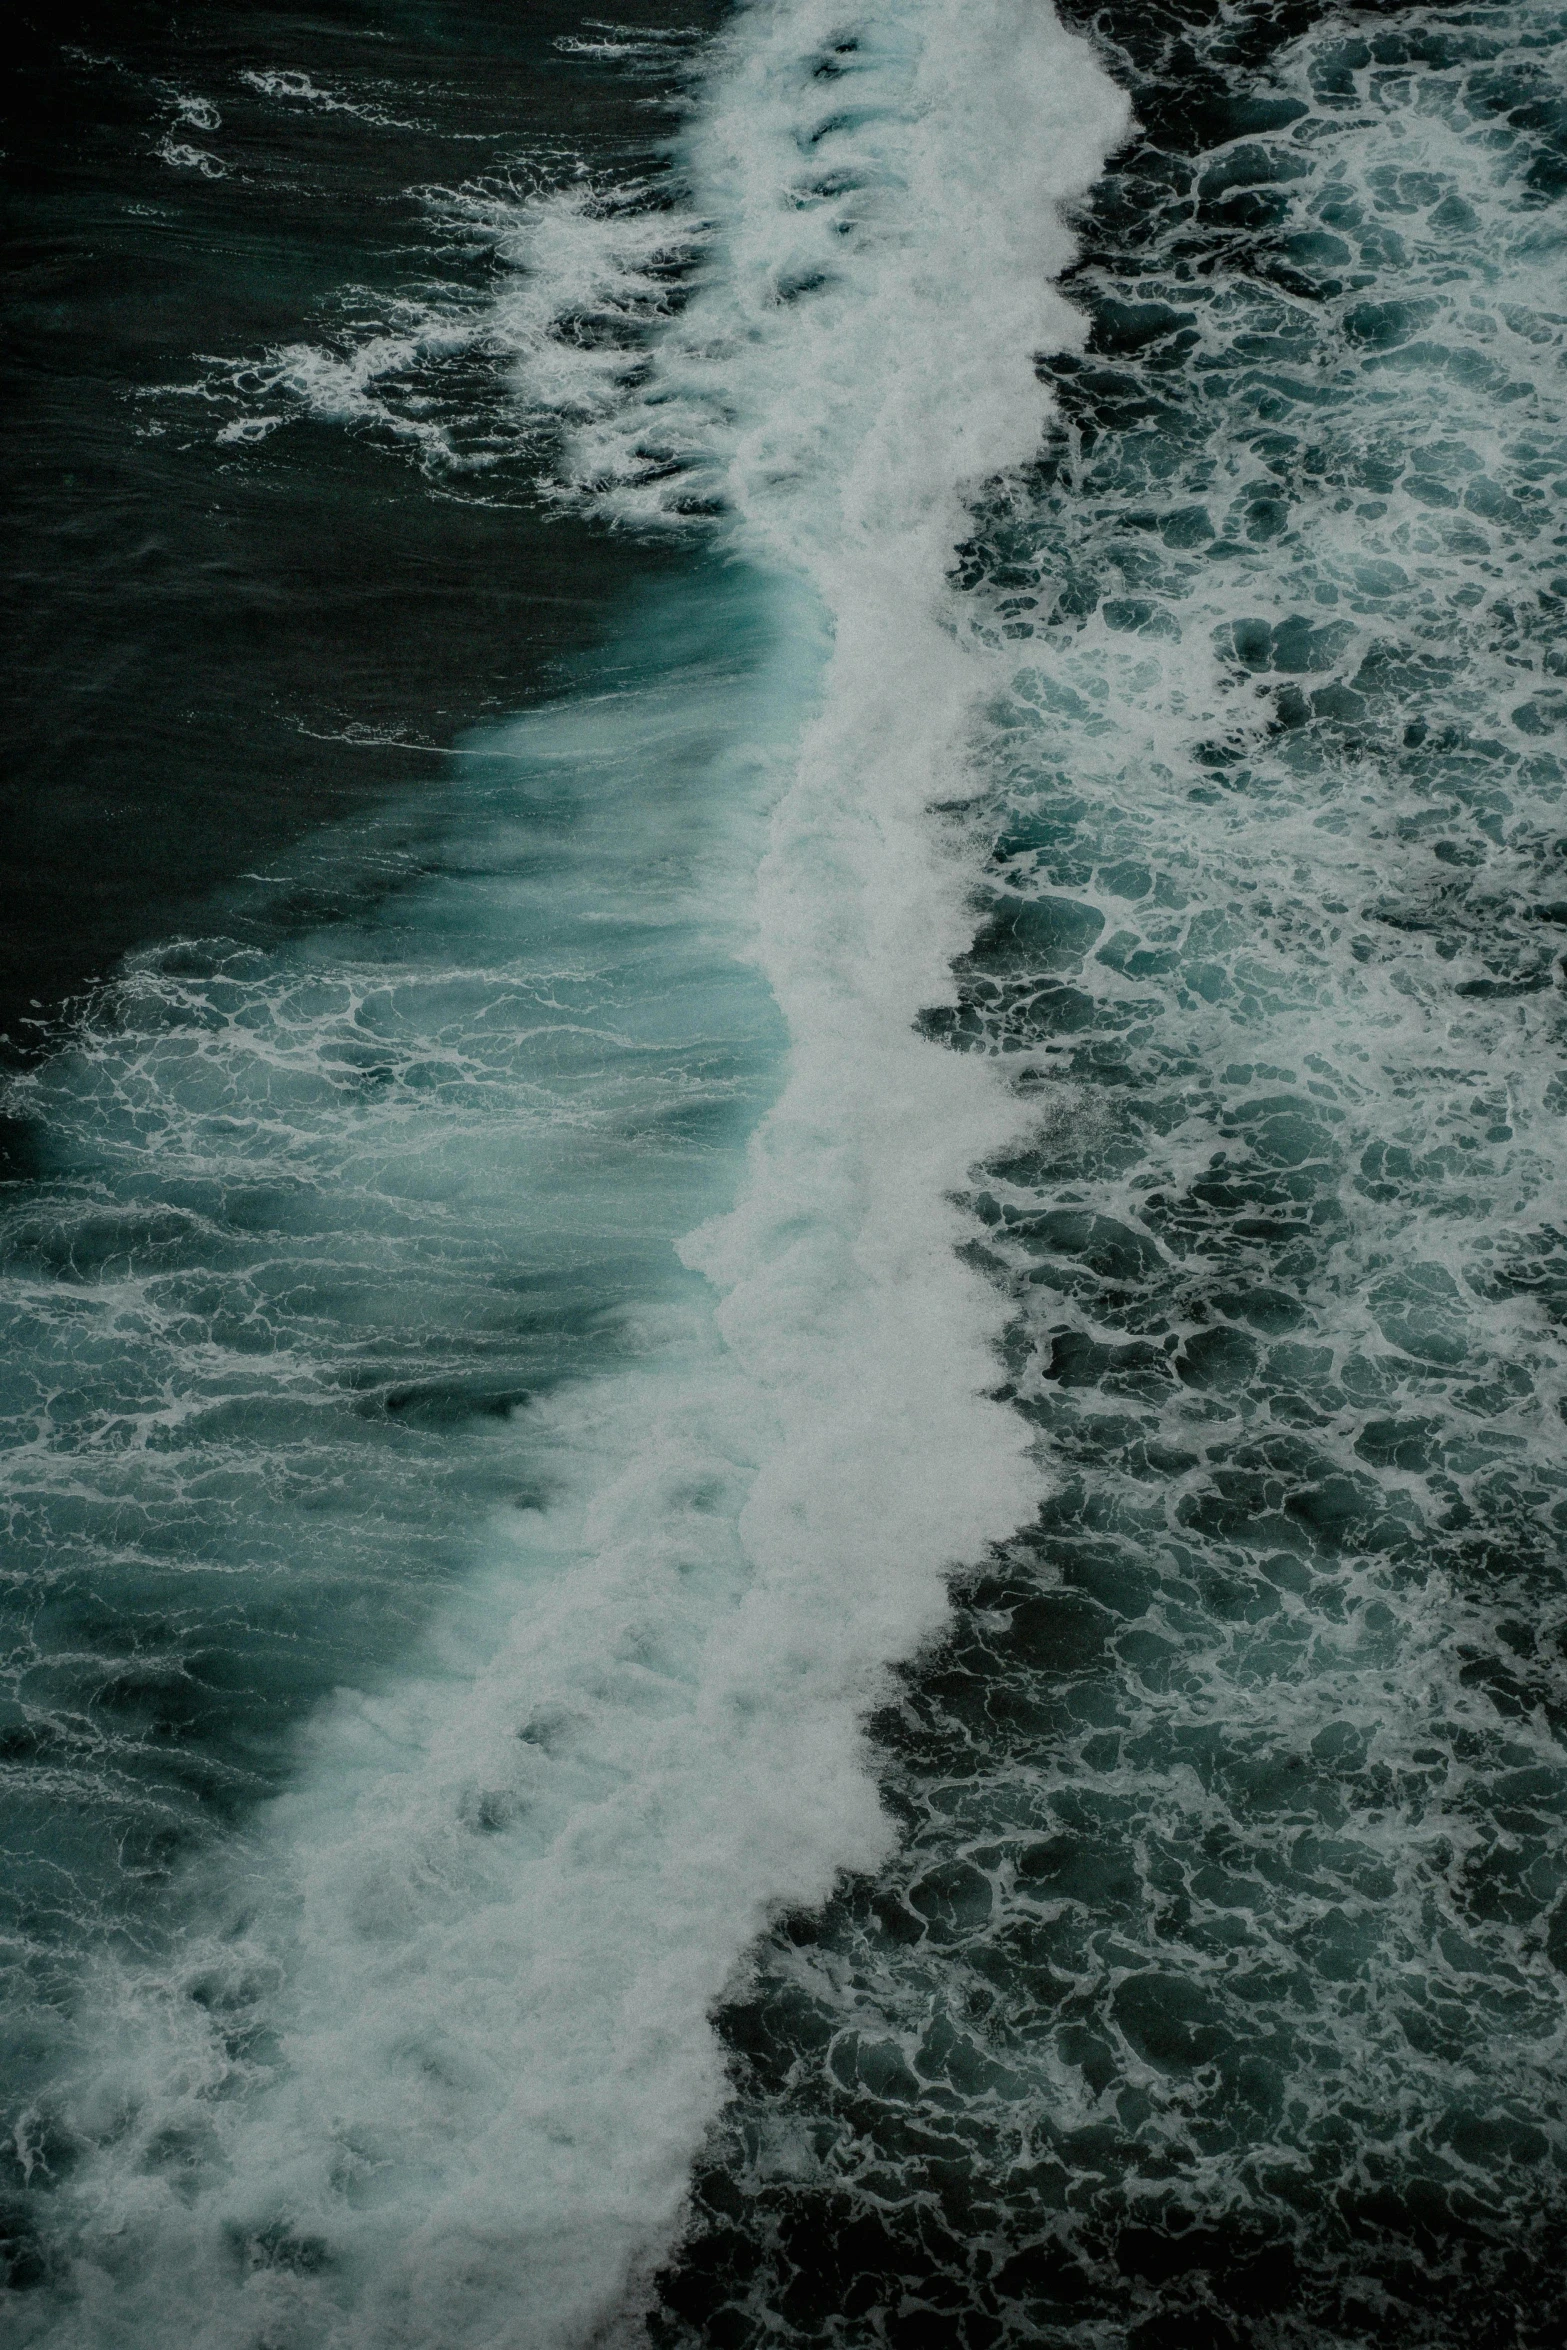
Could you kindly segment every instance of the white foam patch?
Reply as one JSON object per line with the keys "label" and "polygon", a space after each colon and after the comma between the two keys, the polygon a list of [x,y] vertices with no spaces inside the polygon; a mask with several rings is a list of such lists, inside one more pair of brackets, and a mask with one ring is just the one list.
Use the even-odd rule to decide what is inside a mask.
{"label": "white foam patch", "polygon": [[372,98],[346,95],[341,91],[320,87],[308,72],[294,69],[243,70],[238,78],[260,95],[285,105],[305,108],[320,114],[343,114],[379,128],[429,131],[431,124],[390,114]]}
{"label": "white foam patch", "polygon": [[642,27],[625,25],[615,20],[585,18],[581,35],[559,35],[553,45],[562,54],[599,61],[673,64],[701,38],[700,27]]}
{"label": "white foam patch", "polygon": [[[352,285],[337,295],[338,321],[320,338],[275,346],[258,358],[214,357],[197,383],[165,387],[233,412],[216,430],[218,442],[243,445],[303,416],[389,438],[436,478],[484,472],[511,456],[542,462],[566,428],[602,421],[623,411],[647,369],[646,336],[670,314],[706,226],[687,209],[651,205],[648,183],[600,184],[578,164],[561,183],[559,157],[536,185],[519,188],[516,177],[422,190],[421,202],[444,259],[494,271],[488,291],[456,277],[439,277],[390,296]],[[521,401],[510,386],[519,373],[529,388]]]}
{"label": "white foam patch", "polygon": [[208,178],[227,176],[227,166],[213,153],[176,138],[172,131],[166,133],[155,151],[161,160],[177,169],[193,171]]}

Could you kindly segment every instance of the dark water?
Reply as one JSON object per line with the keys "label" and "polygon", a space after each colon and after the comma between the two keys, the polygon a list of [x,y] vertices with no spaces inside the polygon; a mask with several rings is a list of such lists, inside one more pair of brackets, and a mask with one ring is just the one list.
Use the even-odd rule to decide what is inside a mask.
{"label": "dark water", "polygon": [[[594,529],[539,496],[541,440],[497,306],[507,208],[564,184],[639,182],[668,147],[672,71],[695,35],[638,46],[670,13],[634,6],[609,58],[576,54],[577,13],[557,8],[89,8],[28,23],[11,69],[7,480],[14,650],[3,881],[13,1180],[3,1190],[5,1524],[0,1750],[5,1772],[5,2146],[0,2236],[25,2327],[55,2326],[54,2202],[105,2129],[54,2087],[106,2010],[82,1977],[110,1954],[164,1982],[177,1873],[298,1774],[301,1720],[408,1652],[438,1597],[473,1569],[477,1528],[532,1511],[562,1480],[518,1452],[510,1424],[563,1380],[637,1353],[695,1283],[673,1260],[731,1126],[754,1117],[772,1032],[760,986],[737,1005],[721,888],[705,931],[680,922],[691,869],[716,870],[728,831],[711,782],[744,715],[758,636],[731,594],[672,621],[657,598],[691,558]],[[589,716],[517,731],[517,712],[577,695]],[[153,2134],[152,2170],[179,2179],[183,2122]],[[168,2323],[167,2277],[155,2284],[151,2339]]]}
{"label": "dark water", "polygon": [[[13,1052],[34,1045],[58,1005],[132,946],[198,921],[204,893],[318,825],[415,788],[439,795],[451,781],[441,753],[474,721],[511,712],[538,693],[560,655],[596,641],[609,599],[639,570],[635,553],[538,509],[528,443],[505,387],[506,356],[479,332],[496,264],[482,229],[439,220],[440,191],[494,191],[591,166],[624,174],[645,165],[668,120],[649,114],[647,81],[588,71],[554,45],[579,25],[568,6],[166,6],[149,3],[26,9],[8,41],[4,136],[7,201],[4,493],[9,648],[18,684],[6,717],[0,1025]],[[284,397],[288,428],[250,443],[221,437],[244,407],[230,382],[266,377],[279,352],[302,347],[344,364],[343,397]],[[360,385],[348,391],[354,355],[374,345]]]}

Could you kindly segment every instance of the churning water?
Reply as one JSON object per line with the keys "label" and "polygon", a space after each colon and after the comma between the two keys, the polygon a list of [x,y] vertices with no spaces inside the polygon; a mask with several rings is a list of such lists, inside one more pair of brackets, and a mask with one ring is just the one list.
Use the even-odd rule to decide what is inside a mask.
{"label": "churning water", "polygon": [[[624,173],[560,152],[423,196],[427,235],[483,256],[484,277],[397,290],[261,356],[210,358],[179,394],[245,463],[329,425],[401,454],[442,497],[520,481],[569,528],[665,545],[546,703],[453,743],[447,793],[342,824],[221,899],[205,934],[143,950],[11,1092],[32,1155],[5,1222],[11,1714],[15,2316],[24,2342],[283,2350],[662,2344],[1322,2350],[1555,2343],[1565,2327],[1567,1256],[1562,1029],[1567,20],[1556,7],[1111,7],[1067,24],[1033,0],[756,0],[718,30],[592,22],[557,36],[571,69],[646,93],[664,143]],[[317,122],[402,123],[410,94],[260,59],[235,70],[254,97]],[[189,102],[162,167],[218,182],[224,151]]]}

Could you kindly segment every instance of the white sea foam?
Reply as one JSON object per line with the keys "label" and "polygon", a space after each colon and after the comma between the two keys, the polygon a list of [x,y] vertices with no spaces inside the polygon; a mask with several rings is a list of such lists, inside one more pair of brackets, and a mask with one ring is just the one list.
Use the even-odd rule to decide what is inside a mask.
{"label": "white sea foam", "polygon": [[231,413],[214,436],[227,444],[251,444],[286,422],[305,416],[391,438],[438,478],[484,471],[510,456],[543,462],[563,428],[621,415],[647,367],[646,336],[669,315],[683,276],[703,242],[706,225],[687,209],[651,203],[648,183],[600,184],[579,164],[563,178],[558,157],[533,185],[518,185],[518,175],[421,191],[421,202],[443,254],[494,265],[489,288],[449,276],[406,287],[389,298],[362,287],[345,287],[335,299],[340,317],[326,336],[275,346],[258,358],[212,358],[205,378],[179,389]]}
{"label": "white sea foam", "polygon": [[191,170],[210,178],[226,176],[227,166],[212,152],[198,148],[189,142],[178,140],[170,130],[164,136],[155,150],[160,159],[176,169]]}
{"label": "white sea foam", "polygon": [[[76,2126],[119,2131],[81,2189],[80,2299],[60,2341],[148,2338],[177,2314],[181,2339],[217,2343],[571,2346],[632,2320],[642,2283],[677,2227],[689,2163],[724,2091],[709,2015],[770,1912],[823,1900],[839,1871],[873,1865],[887,1839],[859,1727],[888,1670],[942,1621],[945,1572],[1028,1515],[1040,1489],[1021,1423],[992,1399],[999,1301],[955,1253],[963,1228],[946,1195],[1021,1116],[992,1065],[921,1042],[914,1014],[951,993],[949,962],[970,931],[963,867],[935,806],[959,801],[984,656],[949,623],[944,576],[970,490],[1031,455],[1045,414],[1031,354],[1079,340],[1078,320],[1050,286],[1072,251],[1059,208],[1090,181],[1124,114],[1085,49],[1027,0],[868,0],[859,5],[749,6],[716,50],[688,149],[689,208],[643,213],[558,194],[515,223],[539,331],[516,339],[524,400],[562,419],[561,489],[639,525],[707,511],[759,579],[777,639],[768,706],[793,712],[793,765],[774,802],[754,907],[754,952],[788,1022],[787,1082],[753,1141],[737,1205],[685,1242],[720,1303],[654,1335],[642,1366],[556,1395],[529,1417],[526,1451],[553,1498],[493,1525],[483,1572],[412,1678],[329,1710],[250,1853],[246,1924],[197,1939],[172,1983],[113,1975],[101,1996],[128,2015],[124,2064],[99,2071]],[[624,310],[628,341],[561,340],[568,292],[582,311]],[[672,306],[666,265],[694,254],[709,222],[690,298]],[[148,2159],[170,2139],[200,2146],[184,2176]]]}
{"label": "white sea foam", "polygon": [[642,27],[625,25],[615,20],[585,18],[582,34],[558,36],[553,45],[563,54],[600,61],[630,61],[640,65],[672,63],[702,37],[699,27]]}
{"label": "white sea foam", "polygon": [[320,87],[307,72],[293,69],[243,70],[238,78],[262,96],[283,104],[308,108],[322,114],[344,114],[376,127],[410,130],[429,130],[429,124],[392,115],[371,98],[347,96],[338,91]]}

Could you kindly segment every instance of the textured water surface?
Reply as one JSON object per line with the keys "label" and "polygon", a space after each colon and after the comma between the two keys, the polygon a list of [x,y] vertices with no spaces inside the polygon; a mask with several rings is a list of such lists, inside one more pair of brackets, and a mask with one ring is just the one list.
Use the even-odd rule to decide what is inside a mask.
{"label": "textured water surface", "polygon": [[1562,951],[1564,24],[1548,9],[1285,15],[1111,10],[1092,20],[1146,127],[1096,193],[1074,291],[1094,320],[1089,352],[1048,366],[1061,406],[1044,461],[982,517],[959,565],[966,624],[994,643],[1007,675],[979,738],[984,788],[962,817],[989,867],[959,1008],[927,1022],[955,1050],[1016,1055],[1039,1107],[1035,1135],[975,1185],[975,1252],[1013,1299],[1007,1390],[1037,1428],[1054,1487],[1036,1525],[961,1582],[956,1623],[878,1722],[886,1791],[906,1834],[896,1864],[780,1934],[726,2025],[739,2099],[698,2188],[699,2231],[666,2282],[665,2342],[1548,2343],[1563,2325],[1565,1434]]}
{"label": "textured water surface", "polygon": [[[349,194],[382,173],[400,241],[361,274],[338,247],[266,322],[187,340],[143,414],[258,499],[340,478],[355,514],[387,497],[516,521],[519,575],[606,614],[605,649],[557,662],[548,704],[465,733],[512,689],[330,706],[336,758],[416,742],[450,771],[209,895],[188,936],[142,950],[10,1095],[33,1175],[6,1196],[8,1760],[14,1774],[9,2312],[52,2350],[190,2340],[209,2350],[576,2350],[579,2344],[1109,2350],[1546,2350],[1567,2328],[1567,1894],[1563,716],[1567,19],[1555,5],[1043,7],[1019,0],[756,0],[722,24],[540,18],[489,91],[471,16],[409,19],[395,72],[245,50],[165,98],[147,154],[194,201],[231,204],[274,154],[338,154]],[[507,90],[527,92],[529,140],[506,149]]]}
{"label": "textured water surface", "polygon": [[509,197],[647,172],[668,146],[672,74],[709,12],[635,0],[624,57],[583,59],[579,12],[570,6],[213,0],[194,11],[160,0],[29,0],[12,31],[0,93],[0,179],[7,196],[4,493],[7,628],[19,689],[7,699],[0,809],[0,1051],[8,1061],[48,1043],[60,1005],[129,949],[205,923],[205,894],[325,823],[418,789],[437,802],[452,779],[446,756],[466,726],[508,715],[548,688],[552,661],[597,642],[608,603],[660,560],[539,517],[536,437],[509,387],[514,341],[497,306],[496,220]]}

